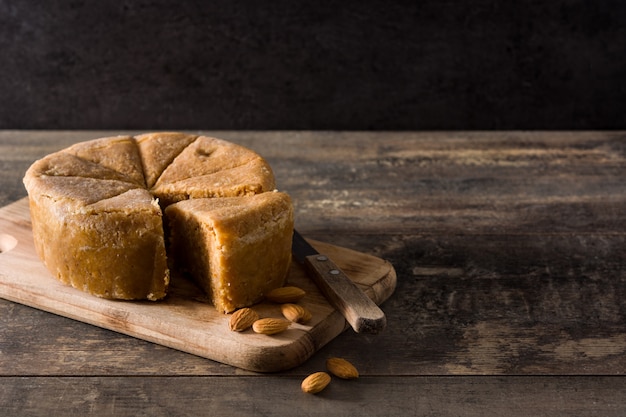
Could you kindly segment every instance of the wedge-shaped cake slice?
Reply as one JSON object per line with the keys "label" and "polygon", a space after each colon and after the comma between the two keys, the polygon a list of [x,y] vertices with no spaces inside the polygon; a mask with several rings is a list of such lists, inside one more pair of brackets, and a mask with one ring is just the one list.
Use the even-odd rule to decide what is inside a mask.
{"label": "wedge-shaped cake slice", "polygon": [[283,285],[291,262],[291,245],[293,230],[293,209],[289,195],[279,192],[269,192],[256,195],[243,197],[192,199],[173,204],[166,209],[165,214],[172,231],[169,248],[175,267],[187,271],[211,299],[216,310],[227,313],[260,301],[267,292]]}
{"label": "wedge-shaped cake slice", "polygon": [[135,139],[129,136],[117,136],[97,139],[86,142],[81,142],[71,146],[64,151],[65,152],[79,157],[115,171],[125,176],[126,180],[145,187],[145,182],[142,167],[142,163],[137,145]]}
{"label": "wedge-shaped cake slice", "polygon": [[[52,154],[33,163],[30,172],[35,173],[37,177],[75,177],[94,178],[124,182],[132,182],[130,186],[135,187],[140,186],[134,182],[129,180],[127,176],[119,172],[96,163],[65,152],[58,152]],[[34,177],[28,177],[31,181]]]}
{"label": "wedge-shaped cake slice", "polygon": [[140,153],[147,187],[152,188],[163,172],[185,148],[191,144],[199,136],[175,132],[158,132],[139,135],[135,137]]}
{"label": "wedge-shaped cake slice", "polygon": [[163,206],[191,198],[222,197],[231,197],[262,193],[274,190],[275,186],[274,176],[270,166],[263,158],[253,151],[238,145],[219,139],[201,136],[183,150],[164,171],[150,191],[159,198]]}

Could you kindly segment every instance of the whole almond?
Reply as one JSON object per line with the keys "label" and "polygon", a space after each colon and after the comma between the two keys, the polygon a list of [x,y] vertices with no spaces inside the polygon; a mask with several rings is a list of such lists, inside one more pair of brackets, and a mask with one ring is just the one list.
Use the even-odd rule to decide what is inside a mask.
{"label": "whole almond", "polygon": [[287,320],[278,318],[263,318],[255,321],[252,325],[254,332],[262,334],[271,335],[279,333],[284,331],[290,326],[291,322]]}
{"label": "whole almond", "polygon": [[229,321],[229,327],[231,331],[241,332],[251,327],[253,323],[259,319],[259,316],[257,312],[250,308],[241,308],[233,313]]}
{"label": "whole almond", "polygon": [[329,372],[334,375],[340,378],[345,379],[355,379],[359,377],[358,369],[348,361],[342,358],[335,357],[327,359],[326,366]]}
{"label": "whole almond", "polygon": [[307,309],[300,305],[291,303],[287,303],[282,305],[281,306],[281,311],[284,316],[289,320],[293,322],[299,323],[303,323],[311,319],[312,315]]}
{"label": "whole almond", "polygon": [[317,372],[308,376],[302,381],[301,386],[301,390],[306,393],[314,394],[318,393],[328,386],[331,381],[331,378],[329,374],[325,372]]}
{"label": "whole almond", "polygon": [[269,301],[277,303],[292,303],[297,301],[301,299],[306,295],[305,291],[298,287],[292,286],[287,286],[283,287],[280,287],[270,291],[266,294],[265,298]]}

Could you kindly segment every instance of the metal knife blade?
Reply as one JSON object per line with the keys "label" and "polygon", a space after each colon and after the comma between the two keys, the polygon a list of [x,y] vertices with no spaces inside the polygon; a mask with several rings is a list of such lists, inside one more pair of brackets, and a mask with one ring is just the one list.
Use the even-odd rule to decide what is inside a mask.
{"label": "metal knife blade", "polygon": [[333,306],[344,316],[355,332],[375,334],[383,330],[386,325],[386,318],[384,312],[362,291],[356,285],[328,256],[321,254],[306,241],[295,229],[292,244],[292,252],[295,260],[306,266],[310,276]]}

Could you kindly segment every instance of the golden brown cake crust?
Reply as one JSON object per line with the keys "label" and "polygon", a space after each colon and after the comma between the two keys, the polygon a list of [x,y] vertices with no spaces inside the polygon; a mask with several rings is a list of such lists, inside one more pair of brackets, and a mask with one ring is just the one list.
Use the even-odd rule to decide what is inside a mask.
{"label": "golden brown cake crust", "polygon": [[175,132],[161,132],[157,133],[148,133],[141,135],[135,137],[138,146],[143,167],[143,170],[147,187],[152,188],[163,172],[185,148],[191,144],[199,136]]}
{"label": "golden brown cake crust", "polygon": [[[116,299],[141,299],[158,300],[166,295],[169,280],[162,229],[160,209],[152,203],[152,198],[146,190],[133,189],[114,197],[81,207],[60,204],[51,198],[34,199],[30,201],[31,216],[36,250],[51,273],[61,281],[74,287],[100,297]],[[126,200],[132,200],[131,206],[126,205]]]}
{"label": "golden brown cake crust", "polygon": [[[162,209],[177,201],[210,197],[225,197],[267,194],[275,188],[274,176],[268,163],[253,151],[219,139],[174,132],[146,133],[135,137],[125,136],[102,138],[79,143],[34,162],[24,176],[24,183],[29,195],[34,240],[37,251],[49,270],[61,281],[97,296],[118,299],[161,299],[166,295],[169,280]],[[223,223],[232,229],[233,225],[223,218]],[[286,212],[293,214],[290,201]],[[282,248],[283,257],[291,250]],[[247,222],[241,220],[241,228]]]}
{"label": "golden brown cake crust", "polygon": [[191,199],[174,204],[165,209],[172,230],[171,243],[171,256],[178,267],[189,272],[193,278],[207,293],[218,310],[227,313],[260,301],[267,292],[283,285],[291,262],[291,242],[293,231],[293,212],[291,200],[287,194],[278,192],[269,192],[251,196],[208,199]]}
{"label": "golden brown cake crust", "polygon": [[141,186],[145,186],[144,173],[143,175],[142,163],[137,144],[134,138],[129,136],[114,137],[102,138],[75,144],[66,149],[64,153],[72,154],[86,161],[89,161],[117,172],[124,176],[126,180]]}
{"label": "golden brown cake crust", "polygon": [[231,197],[236,196],[256,194],[274,190],[275,184],[273,173],[268,163],[256,153],[246,148],[219,139],[200,136],[190,143],[172,162],[163,172],[151,189],[152,193],[160,199],[165,206],[176,202],[193,198]]}

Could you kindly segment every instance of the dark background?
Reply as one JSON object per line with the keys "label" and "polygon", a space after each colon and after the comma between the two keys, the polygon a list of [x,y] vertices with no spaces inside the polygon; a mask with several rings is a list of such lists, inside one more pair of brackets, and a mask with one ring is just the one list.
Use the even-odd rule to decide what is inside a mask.
{"label": "dark background", "polygon": [[624,114],[626,99],[626,1],[545,0],[541,1],[435,0],[404,2],[382,1],[205,1],[164,1],[0,0],[0,129],[344,129],[348,130],[531,129],[626,129]]}

